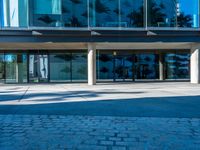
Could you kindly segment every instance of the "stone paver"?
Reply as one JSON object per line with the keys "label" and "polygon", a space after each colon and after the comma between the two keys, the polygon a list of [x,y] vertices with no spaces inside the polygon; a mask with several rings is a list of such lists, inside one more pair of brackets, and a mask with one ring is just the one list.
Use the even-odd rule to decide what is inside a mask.
{"label": "stone paver", "polygon": [[[0,149],[5,150],[58,150],[62,149],[77,150],[131,150],[135,149],[139,150],[154,149],[170,149],[183,150],[200,149],[200,119],[174,118],[160,118],[116,117],[90,116],[71,116],[49,115],[0,115]],[[95,133],[97,134],[90,134]]]}

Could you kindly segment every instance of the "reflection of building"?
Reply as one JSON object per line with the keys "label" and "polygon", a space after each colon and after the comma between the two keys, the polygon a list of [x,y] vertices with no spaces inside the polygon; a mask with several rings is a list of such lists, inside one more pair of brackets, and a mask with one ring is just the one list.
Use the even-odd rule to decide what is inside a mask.
{"label": "reflection of building", "polygon": [[199,19],[199,0],[114,0],[110,1],[106,0],[0,0],[0,81],[5,83],[62,82],[84,82],[88,81],[89,84],[96,84],[96,79],[99,81],[127,81],[150,80],[189,80],[191,77],[191,82],[196,83],[200,82],[199,59],[200,36],[199,33],[200,24]]}

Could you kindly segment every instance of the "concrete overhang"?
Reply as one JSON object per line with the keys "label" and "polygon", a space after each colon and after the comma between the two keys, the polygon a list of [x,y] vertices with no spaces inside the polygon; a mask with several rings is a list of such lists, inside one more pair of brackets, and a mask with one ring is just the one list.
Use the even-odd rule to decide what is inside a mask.
{"label": "concrete overhang", "polygon": [[[97,42],[96,44],[95,42],[96,48],[96,49],[107,50],[148,50],[148,49],[152,50],[165,49],[163,50],[174,49],[190,49],[196,45],[198,46],[198,44],[196,43],[185,42],[181,43],[165,43],[161,42],[145,43],[138,42],[140,43],[125,42],[127,43],[117,42]],[[0,43],[0,50],[75,50],[73,49],[80,50],[84,50],[88,48],[88,43],[81,42],[63,43],[43,42],[45,43]]]}

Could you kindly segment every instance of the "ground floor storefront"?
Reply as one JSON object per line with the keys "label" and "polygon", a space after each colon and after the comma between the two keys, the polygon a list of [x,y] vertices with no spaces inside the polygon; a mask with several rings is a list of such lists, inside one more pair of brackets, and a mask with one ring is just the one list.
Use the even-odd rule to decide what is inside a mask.
{"label": "ground floor storefront", "polygon": [[128,81],[153,80],[190,80],[190,50],[120,50],[96,50],[91,52],[85,49],[81,50],[8,50],[0,51],[0,81],[3,83],[58,83],[81,82],[89,82],[92,77],[91,83],[111,81],[113,82],[122,81]]}

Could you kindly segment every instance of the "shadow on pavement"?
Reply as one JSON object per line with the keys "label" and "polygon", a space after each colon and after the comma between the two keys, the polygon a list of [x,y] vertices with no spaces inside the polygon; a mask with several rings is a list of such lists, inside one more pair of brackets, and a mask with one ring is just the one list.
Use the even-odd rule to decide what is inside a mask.
{"label": "shadow on pavement", "polygon": [[[167,117],[180,118],[200,118],[200,96],[178,96],[176,97],[161,97],[141,98],[137,98],[123,99],[119,98],[111,100],[101,99],[103,100],[90,101],[68,102],[58,102],[62,99],[56,98],[59,100],[55,103],[41,104],[35,104],[19,105],[21,104],[15,105],[6,105],[0,104],[0,114],[20,114],[43,115],[77,115],[100,116],[115,116],[138,117],[163,117],[169,118]],[[92,97],[96,97],[100,93],[89,92],[84,91],[84,96]],[[37,93],[36,95],[28,95],[30,96],[37,97]],[[71,96],[75,95],[72,91]],[[82,95],[79,91],[78,96]],[[64,94],[60,93],[62,98]],[[51,101],[51,98],[47,100]],[[51,97],[52,95],[47,95]],[[140,94],[140,92],[137,93]],[[65,93],[66,96],[66,91]],[[43,95],[38,95],[41,96]]]}

